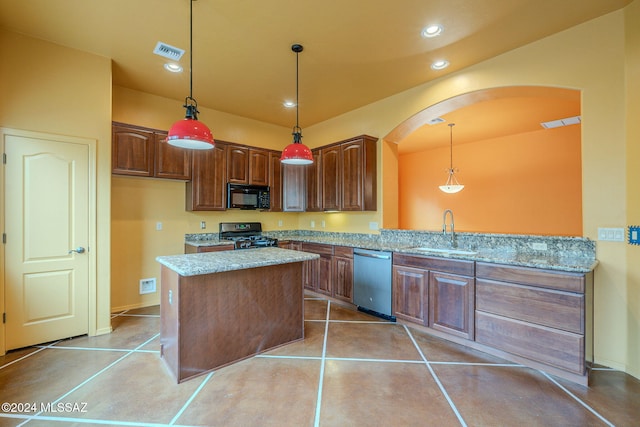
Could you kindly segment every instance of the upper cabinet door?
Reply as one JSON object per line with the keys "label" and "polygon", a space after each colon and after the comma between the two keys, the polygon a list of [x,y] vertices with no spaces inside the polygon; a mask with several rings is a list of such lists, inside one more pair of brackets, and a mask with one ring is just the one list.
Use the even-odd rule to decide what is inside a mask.
{"label": "upper cabinet door", "polygon": [[190,211],[226,210],[226,145],[216,141],[215,147],[210,150],[201,150],[193,153],[192,162],[192,180],[186,183],[186,209]]}
{"label": "upper cabinet door", "polygon": [[266,150],[250,148],[249,151],[249,184],[254,185],[263,185],[265,186],[269,185],[269,152]]}
{"label": "upper cabinet door", "polygon": [[249,148],[235,145],[229,145],[227,149],[227,179],[229,183],[244,184],[249,184]]}
{"label": "upper cabinet door", "polygon": [[283,175],[283,210],[286,211],[301,212],[305,211],[306,195],[306,165],[297,165],[285,164],[282,165]]}
{"label": "upper cabinet door", "polygon": [[269,211],[275,212],[278,211],[282,211],[282,189],[283,185],[282,172],[282,165],[280,161],[281,152],[269,151],[268,155],[269,161],[269,180],[268,184],[270,187],[270,207]]}
{"label": "upper cabinet door", "polygon": [[153,131],[139,128],[122,124],[114,124],[112,127],[112,173],[118,174],[149,177],[153,176],[154,172],[154,153],[155,143]]}
{"label": "upper cabinet door", "polygon": [[154,176],[160,178],[187,180],[191,180],[191,150],[173,146],[166,142],[167,133],[163,133],[155,132],[155,165]]}
{"label": "upper cabinet door", "polygon": [[323,202],[322,209],[325,211],[336,211],[340,210],[341,191],[341,177],[340,146],[338,145],[322,149],[322,184]]}
{"label": "upper cabinet door", "polygon": [[363,182],[364,178],[363,169],[363,141],[359,140],[341,145],[342,164],[341,173],[343,185],[342,188],[341,209],[345,211],[354,211],[363,210]]}
{"label": "upper cabinet door", "polygon": [[314,163],[306,166],[306,193],[307,200],[306,207],[306,211],[322,211],[323,206],[322,197],[322,161],[321,150],[312,150]]}

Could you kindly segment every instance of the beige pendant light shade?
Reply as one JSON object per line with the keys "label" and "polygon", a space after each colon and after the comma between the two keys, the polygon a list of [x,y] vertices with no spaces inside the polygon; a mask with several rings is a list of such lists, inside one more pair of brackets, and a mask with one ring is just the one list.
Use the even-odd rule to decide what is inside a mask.
{"label": "beige pendant light shade", "polygon": [[439,186],[440,190],[446,193],[456,193],[460,191],[465,187],[461,183],[460,185],[455,175],[456,170],[452,167],[452,130],[456,123],[452,123],[448,125],[450,128],[450,166],[447,171],[448,175],[447,182],[443,185]]}

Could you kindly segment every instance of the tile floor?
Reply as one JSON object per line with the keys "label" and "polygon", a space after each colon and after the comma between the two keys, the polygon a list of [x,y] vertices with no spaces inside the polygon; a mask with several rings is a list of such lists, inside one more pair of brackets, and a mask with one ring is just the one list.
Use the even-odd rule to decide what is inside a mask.
{"label": "tile floor", "polygon": [[640,381],[624,373],[603,369],[592,372],[592,387],[586,388],[416,331],[338,306],[322,299],[306,298],[305,303],[305,339],[177,385],[159,358],[159,309],[154,307],[113,314],[113,334],[96,337],[81,337],[12,352],[0,358],[0,401],[14,403],[0,411],[0,426],[66,426],[70,425],[149,426],[474,426],[640,426]]}

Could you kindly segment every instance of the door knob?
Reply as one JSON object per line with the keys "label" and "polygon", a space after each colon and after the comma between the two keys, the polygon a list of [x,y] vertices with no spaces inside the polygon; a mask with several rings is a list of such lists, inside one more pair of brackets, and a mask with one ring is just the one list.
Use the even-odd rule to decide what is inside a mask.
{"label": "door knob", "polygon": [[69,252],[67,253],[71,254],[73,252],[77,252],[75,253],[81,254],[85,252],[85,248],[83,247],[77,247],[79,248],[69,250]]}

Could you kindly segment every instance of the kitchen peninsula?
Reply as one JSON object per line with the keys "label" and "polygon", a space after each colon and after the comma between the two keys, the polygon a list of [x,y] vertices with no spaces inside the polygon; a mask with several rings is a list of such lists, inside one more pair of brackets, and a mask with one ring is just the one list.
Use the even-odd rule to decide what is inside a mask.
{"label": "kitchen peninsula", "polygon": [[214,252],[157,257],[161,267],[161,358],[179,383],[212,370],[265,351],[304,338],[303,305],[302,262],[320,257],[315,254],[276,248],[264,248],[255,250]]}

